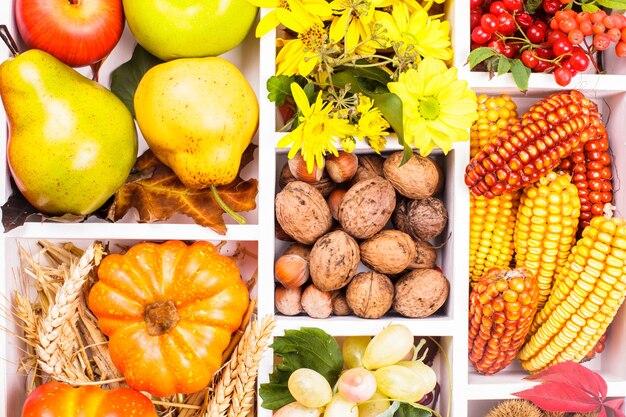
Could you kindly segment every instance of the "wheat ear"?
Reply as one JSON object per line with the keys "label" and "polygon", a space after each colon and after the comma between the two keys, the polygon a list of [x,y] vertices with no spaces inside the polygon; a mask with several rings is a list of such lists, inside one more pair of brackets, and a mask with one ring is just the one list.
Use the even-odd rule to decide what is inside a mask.
{"label": "wheat ear", "polygon": [[67,343],[67,338],[71,332],[67,330],[73,328],[78,318],[76,314],[78,298],[92,268],[97,246],[92,244],[83,254],[76,265],[71,266],[69,278],[63,284],[60,290],[55,297],[55,301],[47,315],[42,321],[39,330],[39,344],[36,348],[42,370],[52,376],[58,376],[64,379],[76,377],[75,372],[71,372],[68,368],[67,357],[62,354],[64,350],[62,344]]}

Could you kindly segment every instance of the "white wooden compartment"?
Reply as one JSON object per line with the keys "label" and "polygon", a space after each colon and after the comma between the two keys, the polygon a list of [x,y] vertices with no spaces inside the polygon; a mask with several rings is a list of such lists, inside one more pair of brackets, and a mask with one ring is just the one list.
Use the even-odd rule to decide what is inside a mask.
{"label": "white wooden compartment", "polygon": [[[130,215],[117,225],[94,220],[79,224],[30,223],[0,237],[0,262],[4,270],[3,300],[11,293],[18,261],[16,249],[18,244],[33,246],[38,239],[71,240],[85,244],[96,239],[115,242],[176,239],[244,241],[257,250],[259,274],[258,294],[260,315],[273,314],[273,262],[281,248],[275,245],[273,200],[276,190],[276,173],[285,157],[285,150],[275,149],[281,134],[275,131],[275,106],[266,99],[265,82],[274,73],[275,35],[271,33],[259,41],[250,34],[245,42],[225,56],[239,66],[255,89],[260,103],[261,118],[256,143],[260,145],[247,175],[260,179],[256,210],[246,214],[248,225],[229,225],[227,236],[221,236],[182,217],[158,224],[140,224]],[[438,410],[444,414],[448,402],[452,407],[451,417],[482,417],[487,408],[499,399],[510,398],[511,393],[531,386],[520,379],[525,375],[516,362],[509,369],[490,377],[481,376],[472,371],[467,361],[468,235],[469,193],[463,182],[463,171],[469,159],[469,143],[457,143],[448,156],[438,155],[445,161],[446,177],[445,199],[450,217],[448,229],[452,238],[441,251],[438,262],[451,284],[451,295],[444,309],[434,316],[424,319],[413,320],[391,317],[380,320],[365,320],[352,318],[312,319],[302,316],[291,318],[277,316],[276,335],[303,326],[318,326],[334,336],[359,335],[374,335],[390,322],[403,322],[417,335],[442,336],[443,344],[452,363],[452,392],[448,388],[447,371],[440,355],[436,362],[442,395]],[[577,88],[599,103],[608,126],[616,168],[616,201],[619,215],[626,216],[626,193],[620,183],[620,178],[626,178],[626,89],[626,60],[608,59],[609,75],[582,75],[575,77],[569,88]],[[530,80],[529,99],[518,92],[509,75],[489,80],[486,74],[470,72],[465,62],[469,49],[469,23],[467,1],[447,0],[447,17],[452,23],[452,39],[455,52],[454,64],[459,68],[459,76],[466,79],[476,92],[493,94],[508,93],[514,96],[521,110],[528,107],[532,101],[551,92],[564,89],[555,84],[551,75],[533,74]],[[608,379],[610,397],[626,397],[626,362],[623,353],[626,348],[626,309],[622,308],[609,333],[606,351],[588,365]],[[25,379],[15,370],[15,359],[19,353],[19,341],[0,331],[0,415],[18,416],[25,391]],[[101,83],[109,85],[111,71],[131,56],[134,41],[128,29],[101,71]],[[0,3],[0,22],[8,24],[15,35],[11,0]],[[4,203],[10,194],[6,164],[0,164],[0,176],[6,179],[0,183],[0,201]],[[265,355],[260,372],[260,382],[266,382],[273,363],[271,351]],[[259,407],[258,416],[270,417],[271,413]],[[0,49],[0,61],[8,57],[7,49]],[[11,327],[11,323],[0,318],[0,326]],[[5,114],[0,110],[0,125],[5,125]],[[5,159],[5,146],[0,148],[0,159]],[[2,138],[6,138],[6,129],[2,129]],[[357,152],[368,152],[363,146]]]}

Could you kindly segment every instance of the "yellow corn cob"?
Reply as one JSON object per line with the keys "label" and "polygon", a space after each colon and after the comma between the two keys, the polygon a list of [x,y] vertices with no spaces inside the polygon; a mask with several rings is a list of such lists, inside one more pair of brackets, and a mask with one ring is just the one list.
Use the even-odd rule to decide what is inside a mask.
{"label": "yellow corn cob", "polygon": [[[581,207],[576,186],[571,183],[571,178],[568,174],[559,175],[554,172],[550,172],[536,183],[525,188],[520,200],[520,204],[515,225],[514,245],[516,256],[516,265],[530,270],[536,278],[539,288],[539,296],[538,311],[542,308],[551,292],[553,281],[565,264],[572,248],[576,241],[576,234]],[[531,328],[531,334],[536,330]]]}
{"label": "yellow corn cob", "polygon": [[606,219],[602,217],[594,217],[589,226],[584,229],[582,236],[572,250],[567,262],[556,281],[555,286],[542,312],[541,325],[521,350],[519,357],[524,368],[533,373],[559,362],[568,361],[580,361],[595,345],[605,332],[624,300],[626,293],[626,221],[618,218]]}
{"label": "yellow corn cob", "polygon": [[506,194],[490,199],[470,195],[470,282],[472,286],[490,269],[494,267],[504,268],[509,266],[513,256],[513,235],[519,202],[520,194],[518,191]]}
{"label": "yellow corn cob", "polygon": [[478,119],[472,127],[470,133],[470,157],[476,155],[481,148],[488,142],[490,138],[495,136],[501,131],[506,130],[509,124],[513,123],[518,117],[516,104],[512,100],[510,96],[505,94],[495,97],[490,97],[482,93],[478,98]]}

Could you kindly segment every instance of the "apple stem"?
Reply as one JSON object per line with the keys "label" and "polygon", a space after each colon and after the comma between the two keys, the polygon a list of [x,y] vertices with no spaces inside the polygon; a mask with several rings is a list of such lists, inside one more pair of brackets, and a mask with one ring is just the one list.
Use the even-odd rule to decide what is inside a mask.
{"label": "apple stem", "polygon": [[19,54],[19,50],[16,44],[14,39],[8,29],[7,25],[2,24],[1,26],[0,24],[0,38],[2,39],[9,49],[11,53],[14,57],[18,55]]}
{"label": "apple stem", "polygon": [[212,194],[215,200],[219,206],[235,220],[240,224],[245,224],[246,222],[245,218],[237,213],[222,200],[217,191],[216,185],[211,184],[210,189],[211,187]]}

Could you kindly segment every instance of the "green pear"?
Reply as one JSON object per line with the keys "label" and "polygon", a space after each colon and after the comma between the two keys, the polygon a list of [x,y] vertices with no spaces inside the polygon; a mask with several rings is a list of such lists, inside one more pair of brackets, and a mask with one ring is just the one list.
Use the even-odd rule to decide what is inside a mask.
{"label": "green pear", "polygon": [[125,181],[136,159],[137,149],[137,135],[132,116],[122,102],[111,92],[101,85],[85,77],[47,53],[33,49],[17,55],[0,64],[0,96],[7,114],[9,129],[7,156],[10,169],[18,188],[30,203],[43,213],[51,215],[73,214],[86,215],[98,209]]}

